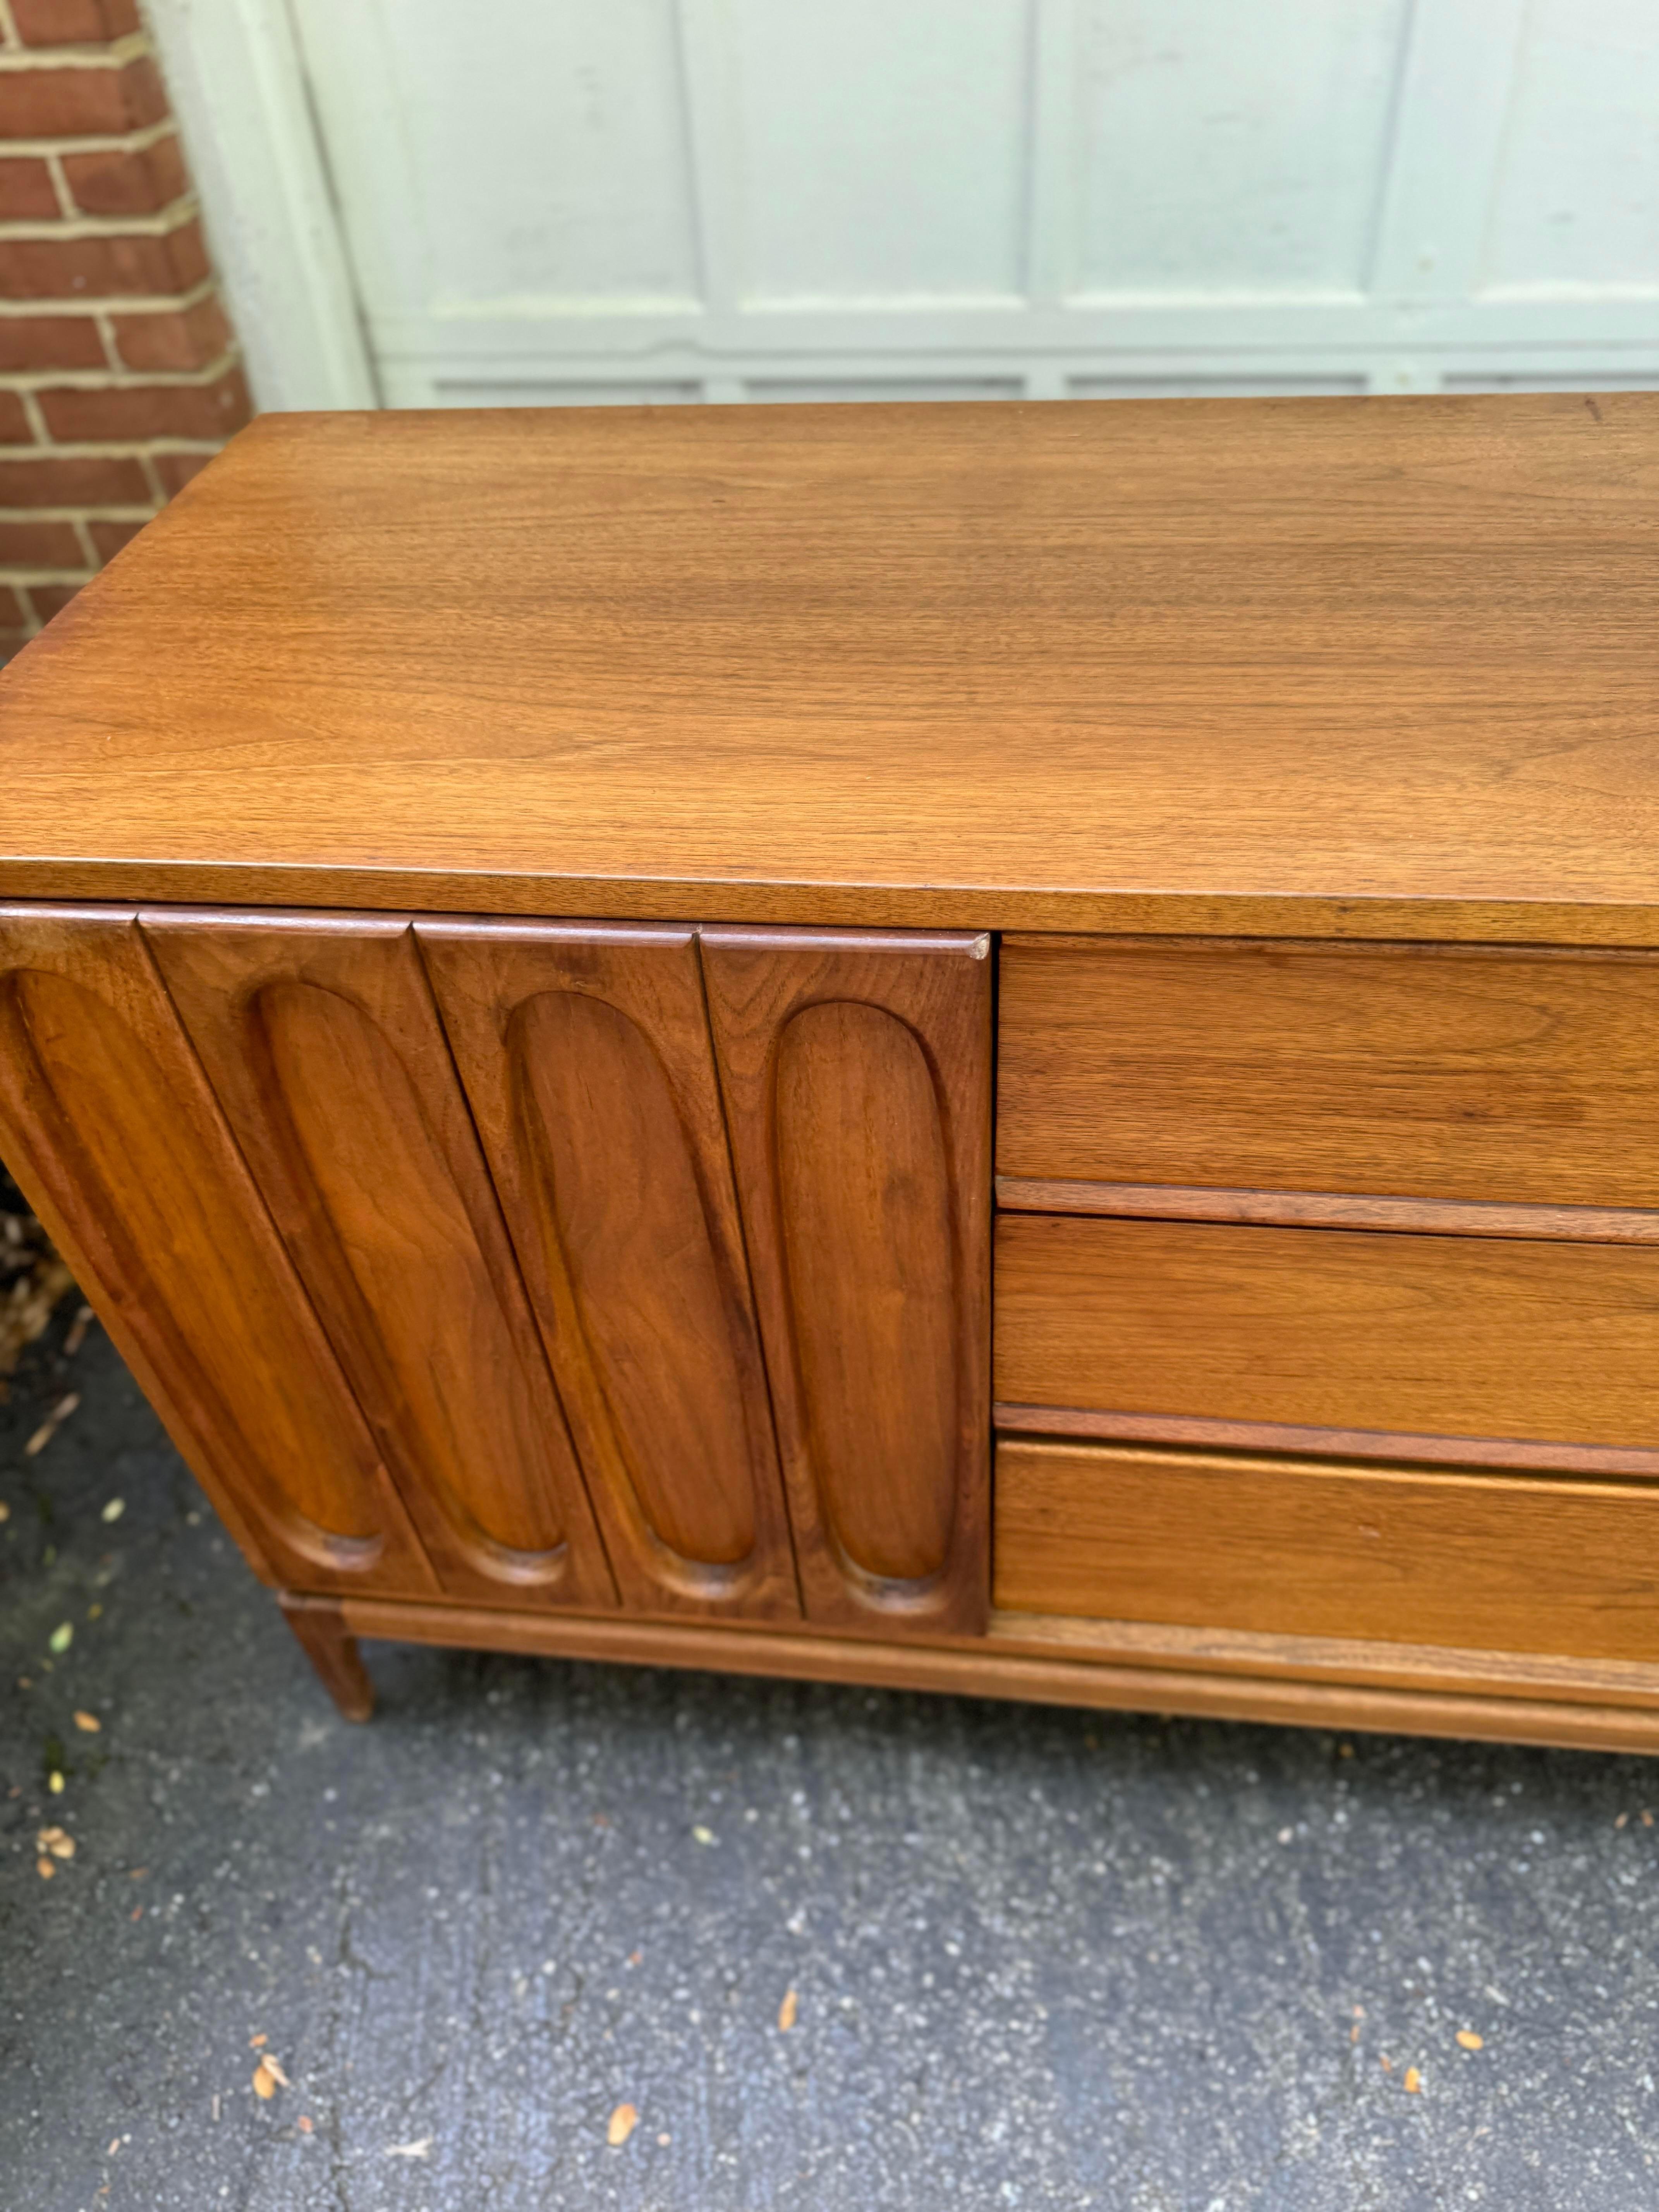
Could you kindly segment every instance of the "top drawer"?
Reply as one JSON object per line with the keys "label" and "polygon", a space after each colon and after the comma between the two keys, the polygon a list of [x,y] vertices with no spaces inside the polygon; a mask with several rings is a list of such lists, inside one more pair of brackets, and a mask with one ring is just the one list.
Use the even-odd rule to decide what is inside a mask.
{"label": "top drawer", "polygon": [[[1193,1188],[1188,1192],[1367,1194],[1423,1200],[1626,1209],[1659,1206],[1659,956],[1635,953],[1018,937],[1004,939],[1000,979],[998,1173],[1001,1177]],[[1014,1189],[1006,1203],[1065,1203]]]}

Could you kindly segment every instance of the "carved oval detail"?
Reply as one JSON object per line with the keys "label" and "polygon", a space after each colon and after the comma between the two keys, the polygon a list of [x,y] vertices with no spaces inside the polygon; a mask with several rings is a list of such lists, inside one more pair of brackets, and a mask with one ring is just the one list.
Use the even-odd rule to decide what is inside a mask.
{"label": "carved oval detail", "polygon": [[520,1112],[526,1114],[550,1200],[551,1224],[583,1339],[643,1519],[659,1541],[684,1559],[709,1567],[732,1566],[749,1558],[756,1544],[756,1502],[740,1376],[731,1336],[735,1301],[713,1237],[691,1148],[663,1061],[641,1028],[610,1002],[580,992],[551,991],[528,1000],[515,1014],[510,1042]]}
{"label": "carved oval detail", "polygon": [[890,1012],[860,1002],[811,1005],[793,1016],[779,1039],[775,1079],[775,1138],[781,1227],[809,1449],[823,1509],[846,1558],[872,1577],[914,1583],[939,1572],[948,1558],[954,1510],[957,1408],[955,1273],[947,1153],[932,1072],[914,1032]]}
{"label": "carved oval detail", "polygon": [[312,1345],[296,1325],[286,1285],[270,1285],[270,1295],[250,1296],[249,1256],[234,1233],[251,1201],[211,1151],[188,1141],[188,1122],[154,1056],[120,1017],[93,992],[47,971],[20,970],[11,989],[21,1031],[83,1164],[83,1183],[127,1248],[129,1284],[172,1340],[168,1367],[188,1374],[216,1406],[221,1424],[238,1439],[248,1481],[325,1534],[360,1542],[380,1534],[380,1513],[371,1486],[329,1424],[330,1393],[310,1384],[316,1370]]}
{"label": "carved oval detail", "polygon": [[404,1063],[378,1026],[351,1000],[316,984],[283,980],[260,990],[252,1006],[308,1182],[328,1218],[365,1306],[382,1358],[378,1394],[410,1475],[436,1487],[451,1516],[505,1549],[525,1555],[554,1551],[564,1541],[546,1409],[525,1370],[466,1208]]}

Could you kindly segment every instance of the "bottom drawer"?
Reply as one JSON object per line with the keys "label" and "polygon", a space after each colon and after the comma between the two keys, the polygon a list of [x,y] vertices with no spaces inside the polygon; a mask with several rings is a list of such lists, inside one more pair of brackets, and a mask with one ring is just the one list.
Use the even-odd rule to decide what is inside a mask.
{"label": "bottom drawer", "polygon": [[1659,1488],[1624,1483],[1281,1462],[1129,1447],[1001,1440],[996,1455],[994,1603],[1004,1610],[1214,1628],[1645,1662],[1659,1662]]}

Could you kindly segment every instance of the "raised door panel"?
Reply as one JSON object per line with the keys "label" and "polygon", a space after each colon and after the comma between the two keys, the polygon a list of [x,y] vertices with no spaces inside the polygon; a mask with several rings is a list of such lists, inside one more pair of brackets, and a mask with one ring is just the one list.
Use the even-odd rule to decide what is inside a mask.
{"label": "raised door panel", "polygon": [[707,929],[701,943],[807,1613],[815,1620],[880,1631],[979,1629],[988,1615],[991,967],[984,936]]}
{"label": "raised door panel", "polygon": [[447,1593],[520,1604],[614,1605],[615,1588],[501,1215],[408,921],[398,918],[173,910],[146,912],[142,924],[228,1117],[366,1413]]}
{"label": "raised door panel", "polygon": [[262,1575],[298,1589],[431,1594],[434,1577],[167,999],[131,909],[0,907],[0,1152],[3,1152],[215,1504]]}
{"label": "raised door panel", "polygon": [[707,1024],[695,936],[686,928],[429,921],[417,924],[419,940],[515,1243],[626,1604],[642,1609],[789,1619],[800,1611],[765,1381]]}

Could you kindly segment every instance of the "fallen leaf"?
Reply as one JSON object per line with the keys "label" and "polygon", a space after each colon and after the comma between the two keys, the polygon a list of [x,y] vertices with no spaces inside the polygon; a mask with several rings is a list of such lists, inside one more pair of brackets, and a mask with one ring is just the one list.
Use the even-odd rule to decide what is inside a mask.
{"label": "fallen leaf", "polygon": [[300,2116],[296,2124],[301,2132],[308,2135],[313,2132],[313,2123],[308,2116]]}
{"label": "fallen leaf", "polygon": [[799,2008],[798,1992],[792,1987],[787,1990],[781,2004],[777,2019],[777,2026],[780,2032],[789,2032],[796,2023]]}
{"label": "fallen leaf", "polygon": [[142,1905],[133,1909],[129,1917],[131,1922],[137,1922],[143,1916],[143,1909]]}
{"label": "fallen leaf", "polygon": [[270,2100],[276,2094],[276,2081],[263,2059],[252,2075],[252,2085],[257,2095],[263,2100]]}
{"label": "fallen leaf", "polygon": [[1650,1810],[1644,1808],[1639,1815],[1644,1826],[1651,1827],[1654,1824],[1654,1815]]}
{"label": "fallen leaf", "polygon": [[252,2035],[249,2039],[249,2047],[258,2049],[263,2047],[269,2039],[264,2033],[258,2033]]}
{"label": "fallen leaf", "polygon": [[3,1501],[0,1501],[0,1525],[9,1520],[11,1510],[9,1504]]}
{"label": "fallen leaf", "polygon": [[1404,2076],[1404,2088],[1409,2094],[1419,2094],[1422,2085],[1422,2079],[1419,2070],[1415,2067],[1408,2067]]}
{"label": "fallen leaf", "polygon": [[89,1305],[82,1304],[77,1310],[64,1340],[64,1354],[66,1358],[74,1358],[82,1346],[94,1316]]}
{"label": "fallen leaf", "polygon": [[672,2134],[665,2131],[659,2133],[656,2138],[657,2142],[659,2146],[666,2147],[672,2143]]}
{"label": "fallen leaf", "polygon": [[1389,2057],[1382,2054],[1380,2057],[1380,2063],[1384,2070],[1392,2070],[1392,2063]]}
{"label": "fallen leaf", "polygon": [[111,2139],[106,2155],[112,2156],[118,2153],[120,2147],[120,2138]]}
{"label": "fallen leaf", "polygon": [[48,1640],[49,1649],[54,1656],[60,1655],[68,1650],[72,1643],[74,1635],[73,1623],[66,1621],[58,1626],[52,1633]]}
{"label": "fallen leaf", "polygon": [[693,1826],[691,1832],[695,1841],[702,1845],[713,1845],[716,1840],[714,1832],[705,1826],[698,1825]]}
{"label": "fallen leaf", "polygon": [[34,1456],[43,1450],[58,1427],[78,1407],[80,1401],[78,1394],[70,1393],[58,1401],[46,1419],[27,1440],[24,1446],[25,1456]]}
{"label": "fallen leaf", "polygon": [[386,2147],[382,2154],[391,2157],[427,2159],[429,2155],[434,2138],[429,2136],[405,2144]]}
{"label": "fallen leaf", "polygon": [[75,1839],[60,1826],[52,1826],[41,1829],[37,1836],[37,1848],[50,1852],[52,1856],[64,1860],[71,1859],[76,1856],[76,1846]]}
{"label": "fallen leaf", "polygon": [[48,1778],[48,1786],[51,1792],[55,1795],[62,1794],[65,1786],[64,1778],[61,1771],[52,1770]]}
{"label": "fallen leaf", "polygon": [[55,1876],[57,1869],[54,1861],[44,1854],[37,1858],[37,1873],[42,1879],[50,1880]]}
{"label": "fallen leaf", "polygon": [[1351,2044],[1356,2044],[1360,2040],[1361,2031],[1360,2025],[1357,2022],[1351,2027],[1350,2036]]}
{"label": "fallen leaf", "polygon": [[288,2089],[291,2085],[280,2063],[275,2056],[267,2052],[262,2061],[263,2066],[280,2087]]}
{"label": "fallen leaf", "polygon": [[1629,1812],[1621,1812],[1615,1819],[1613,1824],[1616,1829],[1623,1829],[1627,1824],[1629,1818]]}
{"label": "fallen leaf", "polygon": [[630,2103],[622,2103],[616,2107],[610,2117],[607,2128],[607,2142],[612,2147],[619,2147],[626,2142],[638,2124],[639,2115],[636,2108]]}
{"label": "fallen leaf", "polygon": [[102,1509],[101,1518],[106,1523],[112,1523],[120,1518],[125,1510],[125,1500],[119,1497],[110,1499]]}
{"label": "fallen leaf", "polygon": [[101,1723],[93,1713],[82,1710],[76,1710],[73,1717],[76,1727],[86,1733],[98,1733],[101,1731]]}

